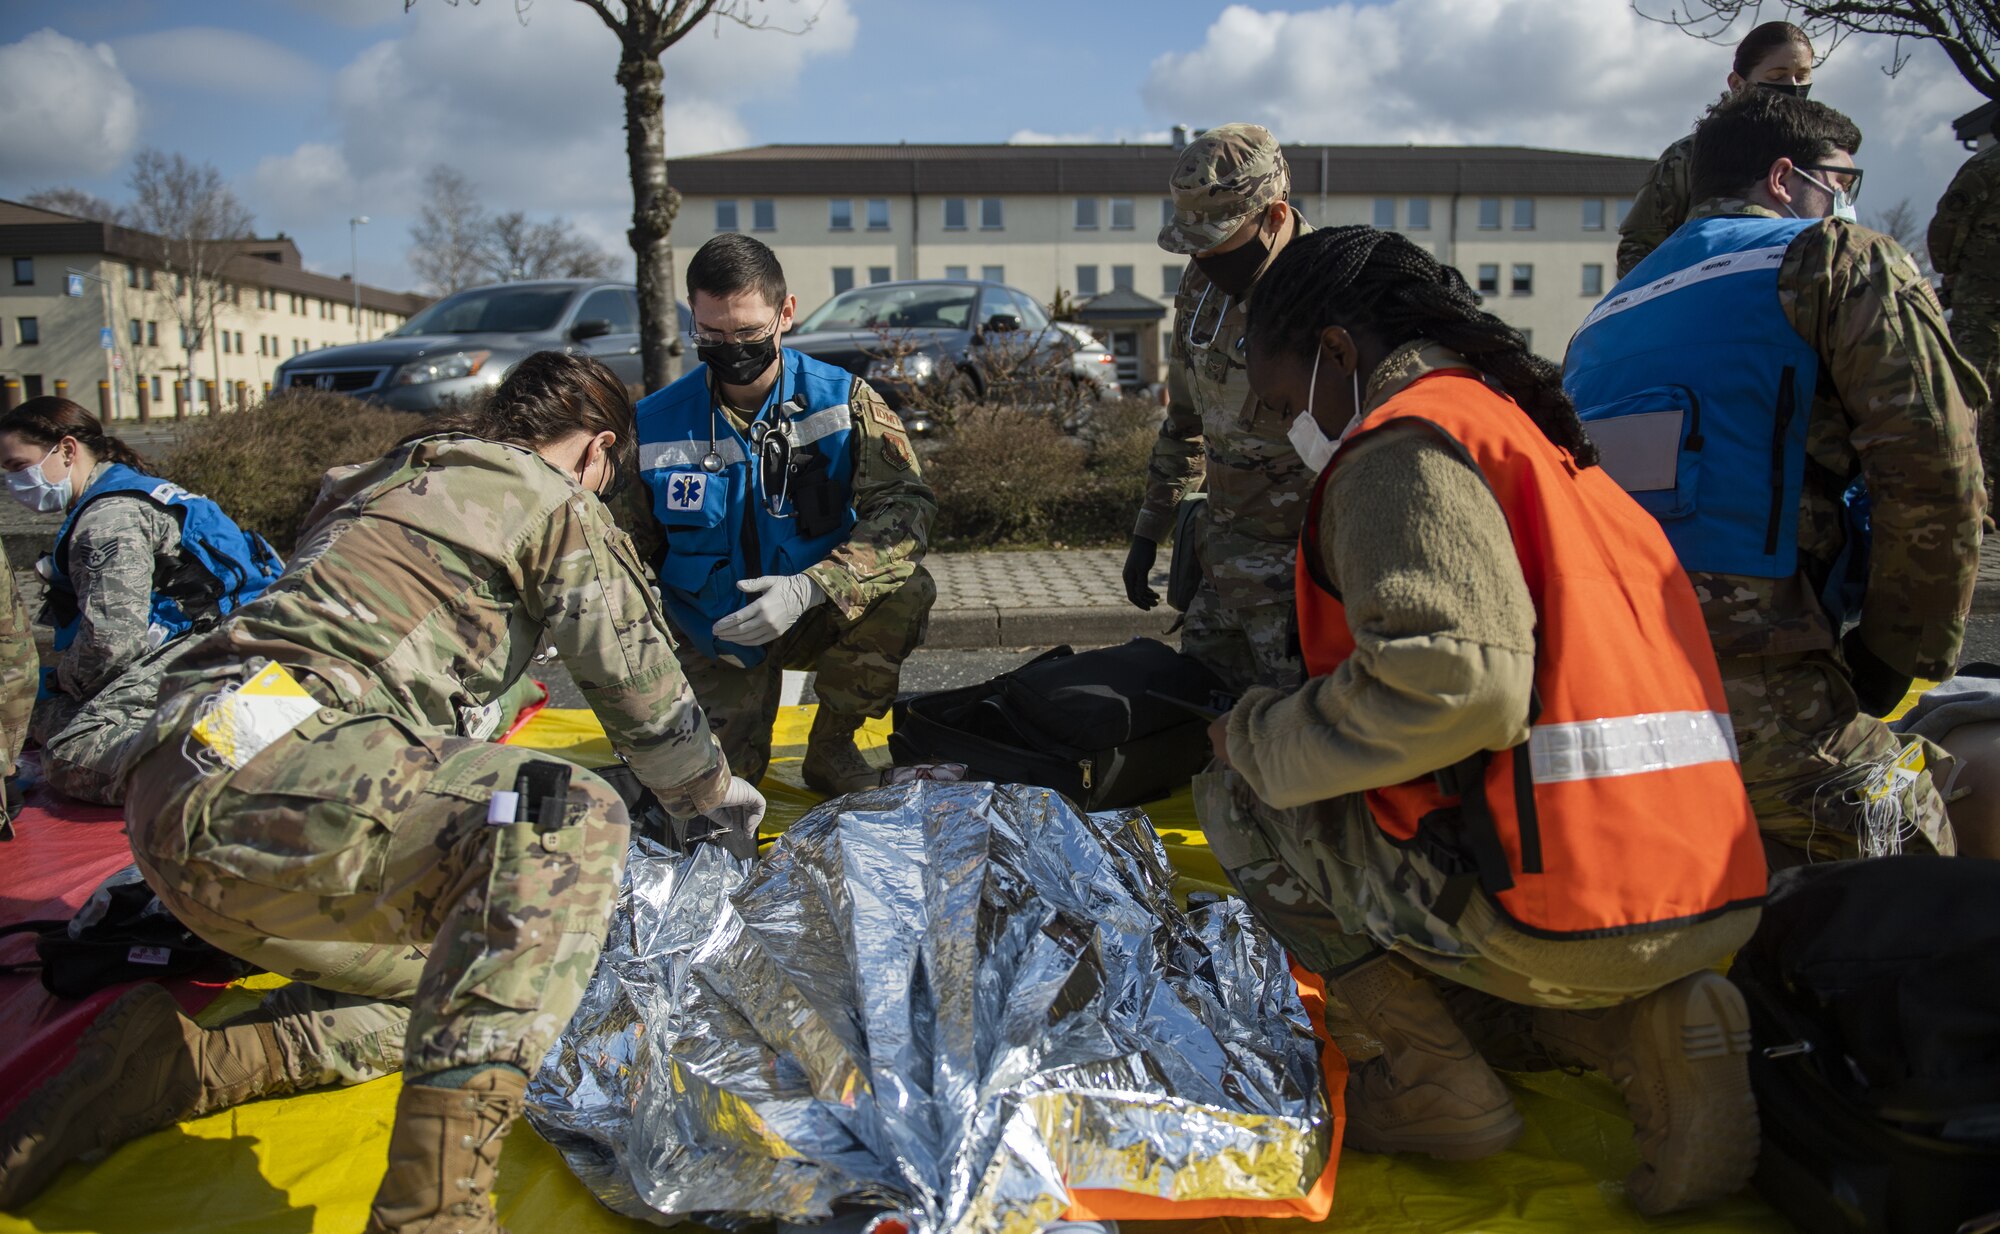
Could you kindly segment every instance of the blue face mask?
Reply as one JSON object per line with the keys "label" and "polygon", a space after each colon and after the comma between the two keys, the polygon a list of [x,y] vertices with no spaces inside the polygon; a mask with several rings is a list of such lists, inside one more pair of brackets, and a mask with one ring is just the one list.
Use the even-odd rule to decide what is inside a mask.
{"label": "blue face mask", "polygon": [[57,451],[53,446],[42,461],[6,476],[8,486],[15,499],[32,511],[48,513],[66,510],[72,499],[72,477],[66,476],[60,481],[52,482],[47,479],[42,465]]}

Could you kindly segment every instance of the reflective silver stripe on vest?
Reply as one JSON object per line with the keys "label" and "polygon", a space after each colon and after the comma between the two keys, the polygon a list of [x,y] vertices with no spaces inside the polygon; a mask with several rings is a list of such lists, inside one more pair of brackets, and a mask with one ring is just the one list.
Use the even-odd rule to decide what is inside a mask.
{"label": "reflective silver stripe on vest", "polygon": [[[640,464],[642,470],[697,466],[710,450],[706,441],[697,439],[648,444],[642,445]],[[733,439],[718,438],[713,447],[725,466],[743,462],[745,456],[739,443]]]}
{"label": "reflective silver stripe on vest", "polygon": [[1529,742],[1533,780],[1539,784],[1606,778],[1688,767],[1706,763],[1738,760],[1730,716],[1705,710],[1642,714],[1589,721],[1533,725]]}
{"label": "reflective silver stripe on vest", "polygon": [[1778,268],[1789,248],[1788,244],[1719,255],[1706,259],[1695,265],[1671,273],[1640,287],[1612,296],[1597,305],[1578,328],[1578,334],[1606,318],[1680,289],[1716,278]]}
{"label": "reflective silver stripe on vest", "polygon": [[803,447],[838,432],[851,428],[852,418],[848,403],[825,408],[792,422],[793,445]]}

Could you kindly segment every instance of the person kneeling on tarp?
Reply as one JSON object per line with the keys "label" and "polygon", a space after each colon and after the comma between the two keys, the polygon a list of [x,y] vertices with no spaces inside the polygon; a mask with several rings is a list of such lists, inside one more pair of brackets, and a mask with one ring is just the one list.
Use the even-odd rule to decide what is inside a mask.
{"label": "person kneeling on tarp", "polygon": [[282,572],[283,562],[262,536],[242,530],[215,502],[148,473],[145,461],[82,407],[66,398],[47,396],[28,401],[0,417],[0,463],[13,496],[32,511],[67,513],[52,550],[37,566],[49,587],[42,620],[53,626],[55,656],[30,720],[29,733],[42,748],[42,772],[49,785],[67,796],[104,805],[121,804],[135,739],[152,714],[162,676],[193,640],[187,637],[252,600]]}
{"label": "person kneeling on tarp", "polygon": [[1747,1073],[1749,1022],[1741,994],[1710,968],[1752,935],[1766,879],[1755,821],[1737,770],[1721,684],[1693,591],[1658,526],[1599,468],[1553,365],[1530,354],[1520,333],[1480,309],[1461,276],[1398,234],[1345,226],[1295,240],[1261,284],[1249,315],[1250,381],[1266,405],[1298,416],[1292,439],[1320,474],[1302,530],[1295,601],[1310,680],[1296,692],[1254,689],[1210,729],[1220,767],[1196,784],[1204,830],[1233,883],[1299,962],[1327,978],[1330,1026],[1349,1057],[1347,1144],[1357,1149],[1471,1159],[1507,1148],[1523,1128],[1509,1095],[1445,1003],[1522,1031],[1510,1047],[1601,1070],[1621,1087],[1636,1126],[1642,1163],[1628,1182],[1637,1207],[1657,1214],[1731,1193],[1749,1179],[1759,1140]]}
{"label": "person kneeling on tarp", "polygon": [[106,1010],[81,1040],[76,1062],[0,1122],[0,1207],[13,1208],[41,1190],[65,1161],[160,1126],[262,1096],[404,1071],[384,1176],[368,1231],[497,1231],[489,1196],[503,1135],[521,1112],[527,1077],[576,1008],[595,965],[629,848],[627,809],[604,779],[547,754],[463,735],[553,645],[619,752],[671,815],[687,817],[733,807],[753,830],[764,799],[730,771],[678,667],[649,575],[599,499],[636,471],[631,401],[598,361],[544,351],[522,361],[481,410],[441,418],[375,463],[332,478],[290,571],[252,606],[190,650],[168,675],[130,783],[128,830],[145,879],[180,921],[225,951],[294,980],[252,1014],[207,1031],[183,1017],[163,987],[142,985]]}

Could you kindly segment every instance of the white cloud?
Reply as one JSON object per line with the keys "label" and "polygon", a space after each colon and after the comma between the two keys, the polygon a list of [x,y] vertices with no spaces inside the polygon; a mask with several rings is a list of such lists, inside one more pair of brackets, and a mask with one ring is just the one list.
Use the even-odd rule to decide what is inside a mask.
{"label": "white cloud", "polygon": [[260,161],[250,178],[250,191],[260,217],[281,220],[286,227],[304,227],[351,214],[355,207],[355,187],[352,174],[340,149],[321,143],[306,143],[287,155],[268,156]]}
{"label": "white cloud", "polygon": [[0,49],[0,158],[11,179],[23,182],[59,181],[106,174],[120,166],[134,147],[138,133],[137,95],[107,44],[87,45],[45,28]]}
{"label": "white cloud", "polygon": [[[1371,144],[1516,144],[1651,156],[1683,133],[1724,86],[1731,51],[1637,16],[1625,0],[1398,0],[1366,5],[1347,0],[1323,9],[1267,13],[1240,3],[1223,10],[1194,50],[1161,56],[1151,67],[1141,94],[1153,117],[1205,126],[1238,119],[1263,123],[1287,140]],[[1951,138],[1947,120],[1981,101],[1932,45],[1914,45],[1911,64],[1893,81],[1879,72],[1890,51],[1886,40],[1857,38],[1844,42],[1821,72],[1814,96],[1850,114],[1864,130],[1863,166],[1869,171],[1863,214],[1908,196],[1927,213],[1964,153]]]}
{"label": "white cloud", "polygon": [[1158,144],[1170,140],[1170,131],[1166,129],[1134,131],[1127,129],[1117,129],[1107,136],[1103,130],[1077,131],[1050,133],[1025,128],[1016,131],[1006,140],[1009,145],[1056,145],[1132,143],[1141,144]]}
{"label": "white cloud", "polygon": [[250,34],[214,27],[189,26],[140,34],[118,39],[115,45],[120,59],[132,76],[144,81],[252,98],[295,97],[298,92],[318,90],[325,73],[310,61],[276,43]]}

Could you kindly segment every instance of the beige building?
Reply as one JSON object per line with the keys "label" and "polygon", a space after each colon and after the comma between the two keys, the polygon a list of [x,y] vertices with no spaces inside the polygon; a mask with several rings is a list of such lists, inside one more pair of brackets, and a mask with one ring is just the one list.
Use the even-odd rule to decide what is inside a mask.
{"label": "beige building", "polygon": [[[1005,282],[1047,303],[1060,292],[1081,301],[1119,290],[1113,322],[1085,309],[1084,317],[1132,366],[1131,379],[1153,381],[1165,354],[1166,330],[1148,322],[1136,294],[1169,309],[1184,262],[1155,245],[1176,150],[1167,145],[1069,146],[993,145],[771,145],[675,161],[672,178],[684,197],[673,235],[680,260],[719,231],[746,231],[772,245],[805,312],[851,286],[896,279],[960,277]],[[1616,227],[1650,165],[1648,160],[1515,147],[1389,147],[1287,146],[1295,203],[1313,224],[1366,223],[1400,230],[1464,273],[1498,315],[1528,332],[1536,349],[1556,357],[1587,311],[1615,280]]]}
{"label": "beige building", "polygon": [[113,418],[204,413],[252,404],[269,390],[277,365],[293,354],[387,334],[429,301],[426,297],[361,286],[357,321],[353,282],[304,270],[297,247],[288,237],[241,241],[223,269],[224,289],[212,326],[196,339],[184,339],[174,311],[175,279],[158,267],[153,237],[116,226],[0,200],[0,254],[9,260],[8,278],[0,278],[0,374],[6,405],[44,394],[62,394]]}

